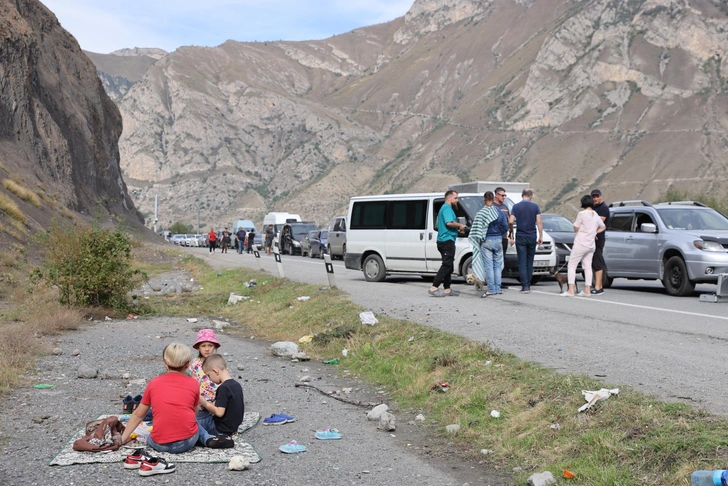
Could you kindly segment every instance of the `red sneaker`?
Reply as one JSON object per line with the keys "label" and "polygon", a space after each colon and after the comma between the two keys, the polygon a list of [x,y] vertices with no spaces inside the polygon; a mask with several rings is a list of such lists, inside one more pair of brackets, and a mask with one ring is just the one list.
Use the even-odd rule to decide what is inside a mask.
{"label": "red sneaker", "polygon": [[144,449],[136,449],[133,453],[129,454],[124,460],[123,465],[125,469],[139,469],[142,463],[142,462],[151,460],[155,459],[154,457],[149,455],[144,452]]}
{"label": "red sneaker", "polygon": [[144,460],[139,469],[139,476],[150,476],[158,474],[164,474],[176,472],[176,465],[173,463],[167,463],[166,459],[158,458],[152,458],[149,460]]}

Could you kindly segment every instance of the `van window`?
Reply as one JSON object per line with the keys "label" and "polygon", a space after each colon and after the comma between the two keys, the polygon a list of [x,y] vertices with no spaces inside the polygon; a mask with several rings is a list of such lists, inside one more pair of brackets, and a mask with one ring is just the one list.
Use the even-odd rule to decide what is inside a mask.
{"label": "van window", "polygon": [[350,225],[350,229],[386,229],[387,201],[361,201],[354,203]]}
{"label": "van window", "polygon": [[631,212],[624,212],[620,213],[613,213],[610,219],[608,229],[610,231],[616,231],[627,232],[631,231],[632,225],[632,216],[633,216]]}
{"label": "van window", "polygon": [[333,226],[333,231],[338,232],[346,232],[346,222],[345,218],[337,218],[335,221],[334,228]]}
{"label": "van window", "polygon": [[389,206],[389,220],[387,226],[388,229],[398,229],[421,230],[426,229],[426,220],[428,200],[411,200],[409,201],[390,201]]}
{"label": "van window", "polygon": [[[475,205],[471,203],[466,205],[464,204],[458,204],[457,208],[455,208],[455,213],[457,218],[464,217],[467,225],[471,225],[475,215],[479,209],[483,207],[483,198],[480,196],[480,207],[472,215],[469,213],[470,207],[475,207]],[[434,230],[438,232],[437,221],[439,211],[445,201],[444,197],[433,200],[433,218]]]}

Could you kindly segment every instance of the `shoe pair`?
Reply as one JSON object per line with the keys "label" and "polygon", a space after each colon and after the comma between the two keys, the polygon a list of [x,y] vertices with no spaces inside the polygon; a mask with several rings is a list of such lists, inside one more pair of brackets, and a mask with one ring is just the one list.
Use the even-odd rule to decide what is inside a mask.
{"label": "shoe pair", "polygon": [[142,395],[138,395],[132,398],[132,395],[127,395],[123,400],[123,414],[131,414],[140,404],[142,399]]}
{"label": "shoe pair", "polygon": [[128,455],[124,461],[123,466],[126,469],[138,469],[139,476],[150,476],[158,474],[164,474],[171,473],[176,471],[176,465],[173,463],[169,463],[164,459],[145,454],[144,449],[136,449],[133,453]]}
{"label": "shoe pair", "polygon": [[290,415],[282,414],[273,414],[263,420],[264,425],[281,425],[286,423],[295,422],[295,417]]}

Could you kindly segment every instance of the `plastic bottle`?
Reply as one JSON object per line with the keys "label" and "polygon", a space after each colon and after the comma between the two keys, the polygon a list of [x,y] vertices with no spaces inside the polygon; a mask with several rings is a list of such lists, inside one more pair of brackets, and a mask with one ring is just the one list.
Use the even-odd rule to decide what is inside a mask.
{"label": "plastic bottle", "polygon": [[337,364],[339,363],[339,359],[337,358],[332,358],[334,359],[327,360],[323,360],[322,363],[325,364]]}
{"label": "plastic bottle", "polygon": [[728,486],[728,470],[699,470],[692,473],[691,478],[691,486]]}

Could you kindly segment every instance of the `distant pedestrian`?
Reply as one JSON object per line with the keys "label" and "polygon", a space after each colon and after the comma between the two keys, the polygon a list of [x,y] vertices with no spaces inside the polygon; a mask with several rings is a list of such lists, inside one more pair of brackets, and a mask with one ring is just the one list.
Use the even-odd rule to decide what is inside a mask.
{"label": "distant pedestrian", "polygon": [[265,251],[267,255],[271,255],[271,249],[275,235],[275,231],[272,224],[270,225],[264,230],[265,234]]}
{"label": "distant pedestrian", "polygon": [[[494,192],[494,206],[498,208],[504,215],[507,222],[510,216],[510,210],[508,206],[505,202],[506,196],[506,190],[502,187],[497,187]],[[509,240],[512,239],[512,235],[507,227],[505,231],[502,235],[502,250],[504,258],[503,259],[503,267],[505,263],[505,255],[509,246]],[[501,289],[508,289],[508,286],[501,284]],[[501,267],[501,273],[503,269]]]}
{"label": "distant pedestrian", "polygon": [[468,237],[473,249],[472,264],[473,272],[478,280],[487,282],[488,288],[480,297],[485,297],[501,293],[501,280],[503,253],[501,235],[508,230],[508,224],[506,216],[494,205],[494,193],[488,190],[484,195],[484,206],[476,215]]}
{"label": "distant pedestrian", "polygon": [[222,253],[228,253],[228,249],[230,245],[231,241],[231,237],[229,232],[227,228],[225,228],[222,235]]}
{"label": "distant pedestrian", "polygon": [[255,233],[254,229],[251,229],[247,236],[247,253],[249,254],[253,248],[254,244]]}
{"label": "distant pedestrian", "polygon": [[[455,243],[459,232],[466,228],[465,224],[458,223],[455,212],[459,200],[457,191],[449,190],[445,194],[445,202],[439,210],[437,221],[438,227],[437,247],[442,257],[442,263],[438,271],[431,287],[427,293],[435,297],[458,296],[460,293],[451,289],[451,276],[454,270]],[[444,291],[439,290],[439,285],[443,283]]]}
{"label": "distant pedestrian", "polygon": [[517,221],[517,228],[515,240],[519,269],[519,275],[522,293],[530,293],[530,287],[533,274],[533,263],[537,244],[541,245],[543,241],[543,226],[541,216],[541,211],[538,205],[532,202],[533,191],[525,188],[522,192],[522,201],[514,205],[509,218],[509,233],[513,234],[513,224]]}
{"label": "distant pedestrian", "polygon": [[214,253],[217,245],[217,235],[213,228],[212,227],[209,233],[208,232],[208,237],[209,249],[210,253]]}
{"label": "distant pedestrian", "polygon": [[606,229],[605,225],[597,213],[593,210],[594,205],[592,196],[586,195],[581,198],[581,206],[583,209],[578,215],[574,224],[574,230],[576,233],[568,265],[568,290],[560,295],[567,296],[575,296],[575,283],[577,266],[581,261],[585,276],[585,285],[584,290],[578,295],[587,296],[591,296],[592,268],[592,258],[595,252],[596,244],[596,237]]}
{"label": "distant pedestrian", "polygon": [[[599,296],[604,294],[603,285],[603,275],[605,267],[605,263],[603,257],[603,250],[605,242],[605,232],[597,233],[595,250],[592,261],[592,269],[594,273],[594,286],[590,294]],[[592,189],[591,194],[594,205],[594,211],[598,214],[605,226],[608,226],[610,218],[609,208],[603,201],[602,192],[598,189]],[[587,282],[591,283],[591,279]]]}
{"label": "distant pedestrian", "polygon": [[242,254],[245,246],[246,234],[246,233],[242,227],[238,227],[240,228],[236,234],[236,241],[238,254]]}

